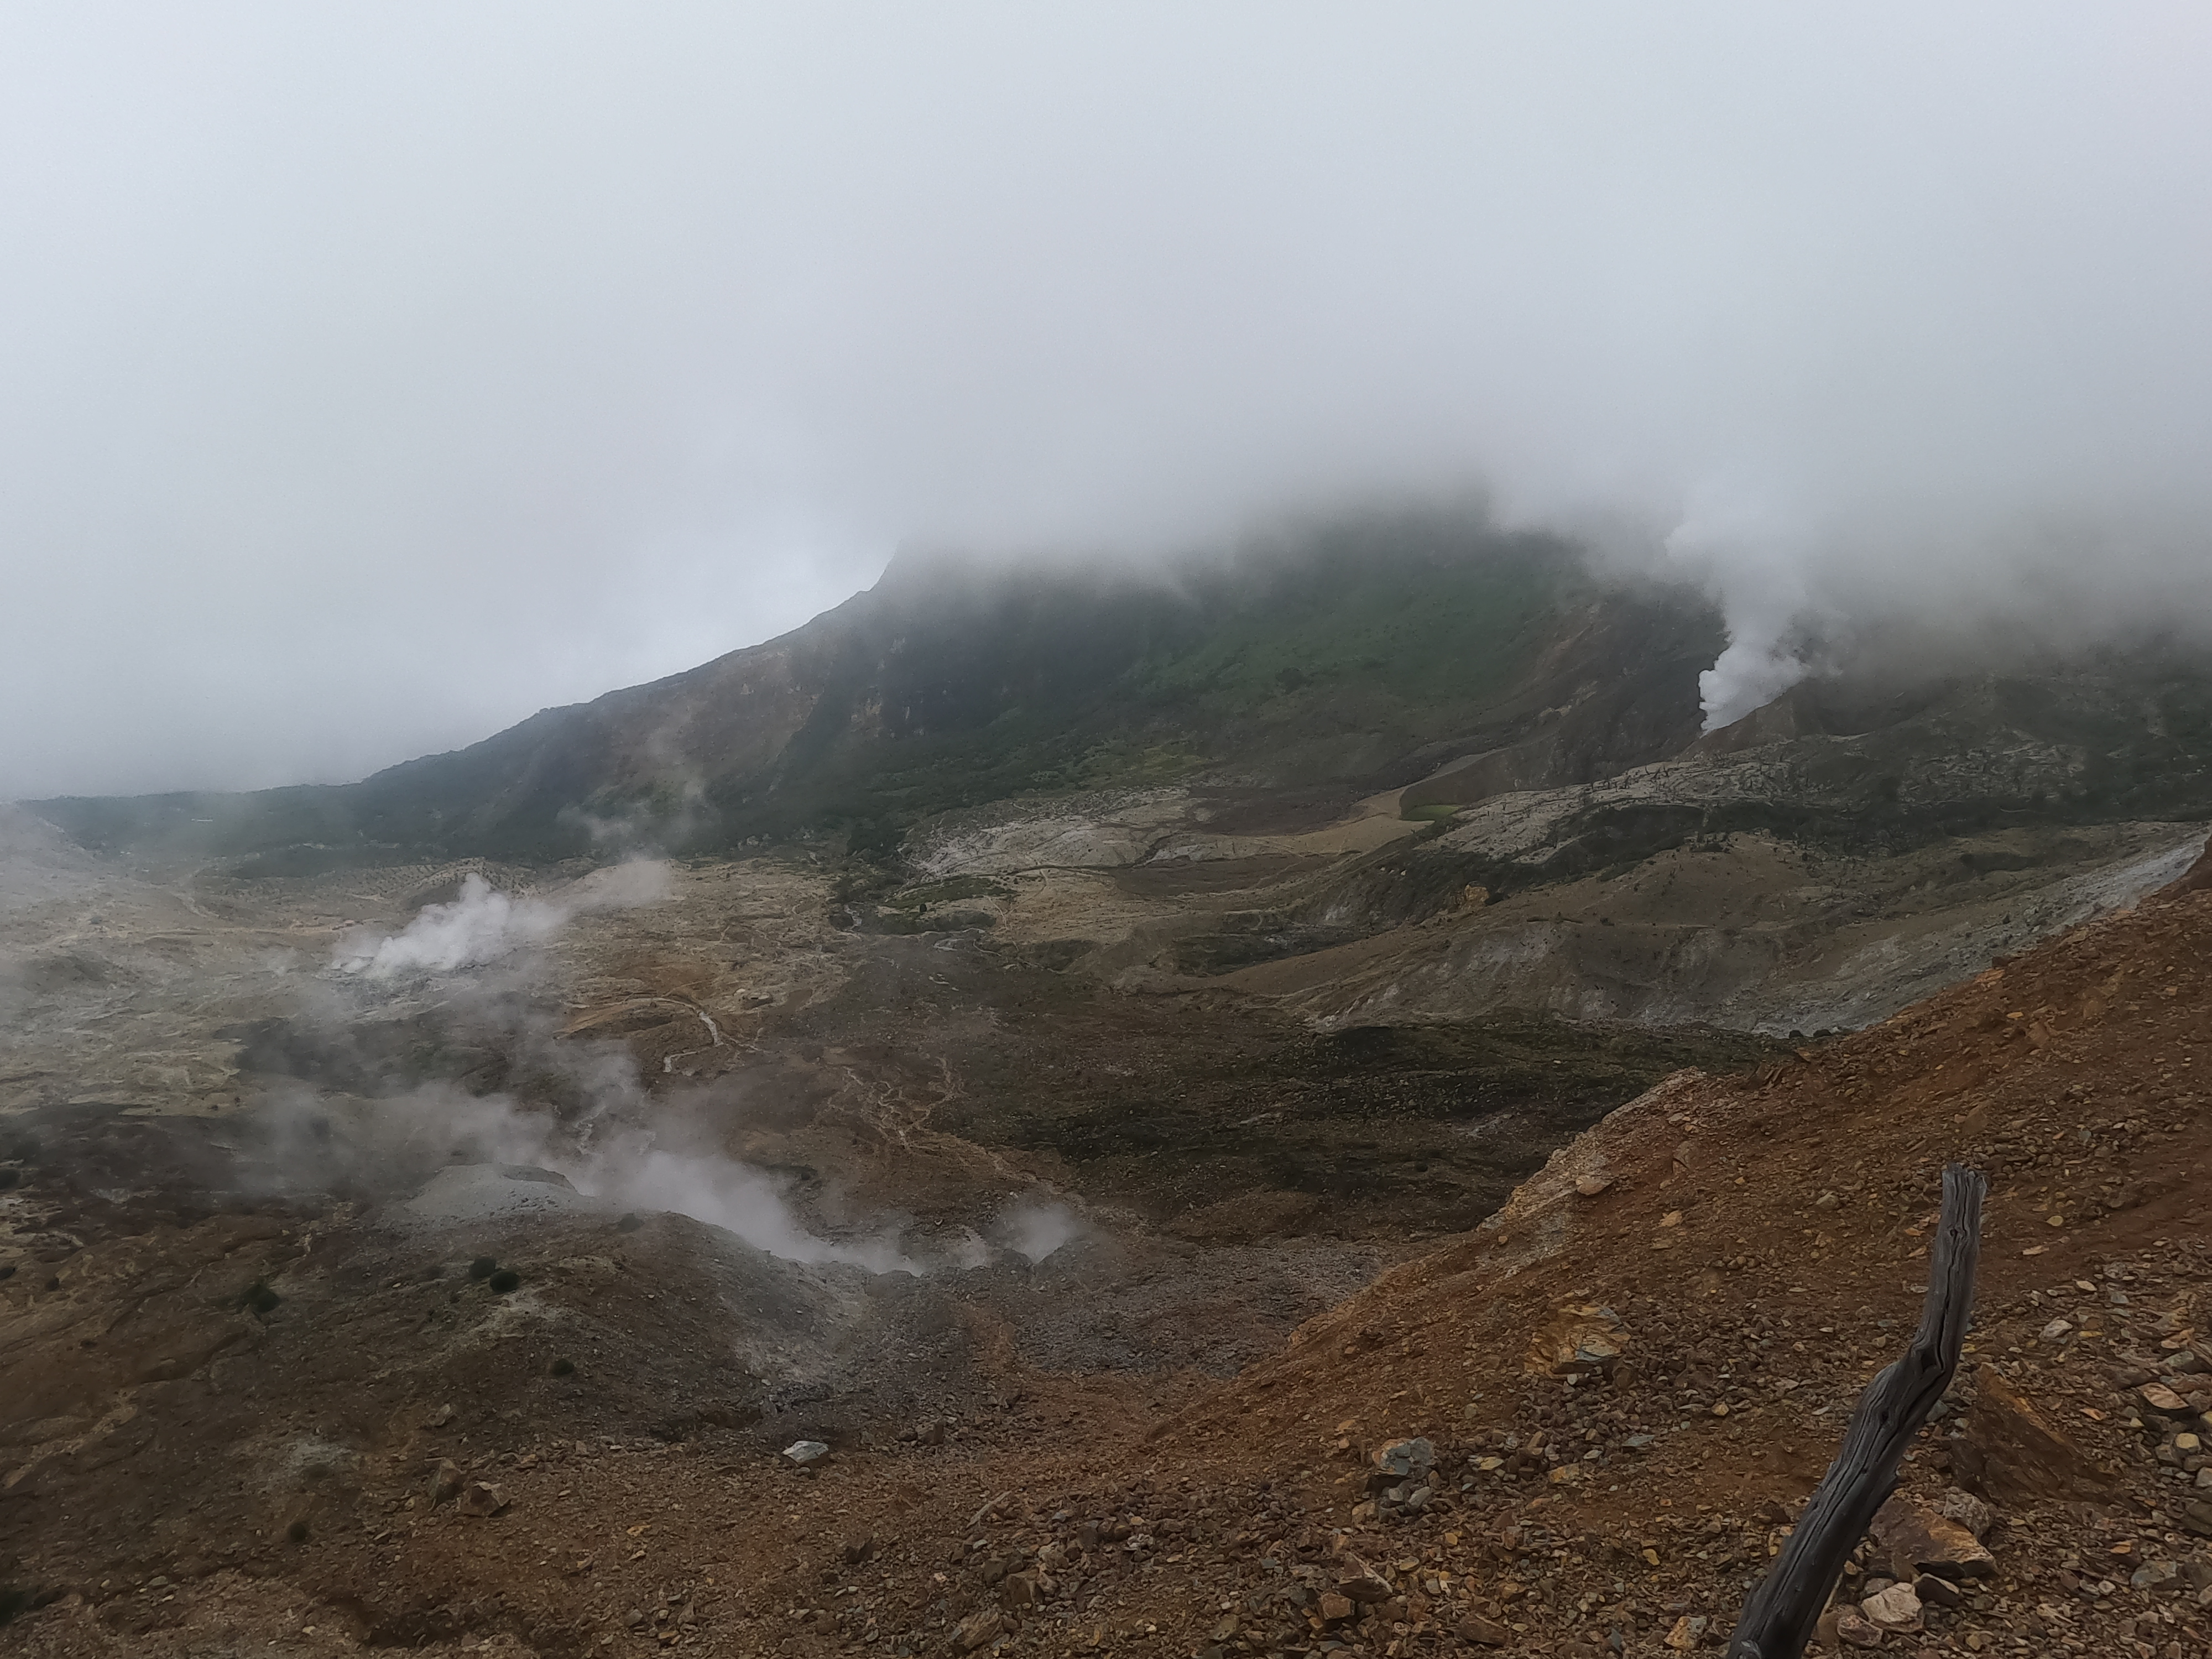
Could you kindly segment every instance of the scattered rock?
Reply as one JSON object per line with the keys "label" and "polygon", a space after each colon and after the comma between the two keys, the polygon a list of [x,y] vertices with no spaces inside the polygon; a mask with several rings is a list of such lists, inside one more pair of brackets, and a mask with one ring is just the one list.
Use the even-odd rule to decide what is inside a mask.
{"label": "scattered rock", "polygon": [[1963,1594],[1954,1583],[1935,1575],[1923,1573],[1915,1579],[1912,1589],[1923,1605],[1931,1604],[1948,1607],[1959,1606],[1963,1600]]}
{"label": "scattered rock", "polygon": [[1948,1442],[1955,1472],[1963,1484],[2001,1503],[2027,1504],[2039,1499],[2060,1499],[2098,1492],[2103,1485],[2094,1465],[2052,1422],[1990,1364],[1984,1364],[1977,1372],[1978,1399],[1968,1417],[1966,1432]]}
{"label": "scattered rock", "polygon": [[1884,1638],[1883,1632],[1863,1615],[1858,1608],[1847,1607],[1838,1612],[1836,1618],[1835,1634],[1839,1643],[1853,1646],[1870,1649],[1881,1646]]}
{"label": "scattered rock", "polygon": [[1387,1577],[1359,1556],[1346,1551],[1341,1556],[1336,1588],[1339,1593],[1354,1601],[1373,1605],[1389,1601],[1394,1592]]}
{"label": "scattered rock", "polygon": [[1954,1487],[1946,1490],[1933,1505],[1936,1513],[1966,1528],[1978,1540],[1984,1538],[1995,1522],[1995,1511],[1987,1502],[1960,1488]]}
{"label": "scattered rock", "polygon": [[1007,1630],[1008,1622],[1003,1612],[996,1607],[988,1607],[962,1620],[956,1627],[953,1638],[955,1649],[962,1653],[971,1652],[994,1640]]}
{"label": "scattered rock", "polygon": [[2155,1592],[2185,1588],[2181,1566],[2176,1562],[2162,1559],[2146,1562],[2131,1574],[2129,1580],[2130,1587],[2137,1590]]}
{"label": "scattered rock", "polygon": [[1686,1615],[1679,1616],[1664,1639],[1666,1647],[1678,1651],[1689,1652],[1700,1644],[1709,1623],[1705,1615]]}
{"label": "scattered rock", "polygon": [[1919,1573],[1931,1573],[1953,1581],[1994,1577],[1996,1560],[1969,1528],[1915,1498],[1900,1495],[1891,1498],[1876,1515],[1869,1528],[1872,1536],[1898,1577],[1908,1583]]}
{"label": "scattered rock", "polygon": [[495,1515],[507,1507],[510,1501],[501,1487],[483,1481],[471,1481],[463,1487],[456,1504],[457,1512],[464,1516],[483,1518]]}
{"label": "scattered rock", "polygon": [[872,1534],[860,1534],[846,1539],[841,1552],[843,1561],[849,1565],[861,1565],[873,1559],[877,1547],[877,1541]]}
{"label": "scattered rock", "polygon": [[829,1455],[830,1449],[826,1443],[817,1440],[801,1439],[785,1448],[781,1455],[795,1467],[805,1467],[816,1463]]}
{"label": "scattered rock", "polygon": [[461,1471],[454,1462],[448,1459],[440,1461],[434,1469],[428,1484],[428,1492],[433,1506],[457,1497],[461,1491],[463,1481]]}
{"label": "scattered rock", "polygon": [[449,1403],[441,1405],[431,1412],[425,1419],[425,1427],[431,1429],[444,1428],[453,1421],[456,1414],[454,1407]]}
{"label": "scattered rock", "polygon": [[1578,1194],[1586,1198],[1597,1196],[1608,1189],[1613,1183],[1610,1177],[1593,1173],[1579,1176],[1575,1182],[1575,1188]]}
{"label": "scattered rock", "polygon": [[2151,1382],[2140,1386],[2136,1391],[2137,1398],[2145,1408],[2161,1416],[2175,1418],[2186,1418],[2193,1414],[2187,1401],[2170,1389],[2160,1383]]}
{"label": "scattered rock", "polygon": [[1351,1619],[1355,1612],[1355,1604],[1347,1597],[1334,1590],[1321,1594],[1317,1602],[1317,1615],[1326,1624],[1334,1624]]}
{"label": "scattered rock", "polygon": [[1423,1480],[1433,1470],[1437,1455],[1432,1443],[1424,1437],[1389,1443],[1374,1454],[1372,1461],[1377,1473],[1395,1482],[1411,1478]]}
{"label": "scattered rock", "polygon": [[1896,1632],[1919,1631],[1923,1624],[1922,1602],[1911,1583],[1896,1583],[1865,1598],[1859,1604],[1859,1611],[1867,1621],[1881,1630]]}
{"label": "scattered rock", "polygon": [[1479,1613],[1470,1613],[1458,1622],[1455,1633],[1462,1640],[1493,1647],[1506,1647],[1512,1640],[1512,1632],[1504,1624]]}

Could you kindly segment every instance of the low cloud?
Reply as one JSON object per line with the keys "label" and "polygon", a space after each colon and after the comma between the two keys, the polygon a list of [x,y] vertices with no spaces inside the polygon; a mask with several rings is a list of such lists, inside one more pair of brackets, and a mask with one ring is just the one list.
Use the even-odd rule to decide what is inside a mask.
{"label": "low cloud", "polygon": [[0,285],[0,545],[17,552],[0,619],[0,706],[23,711],[0,758],[0,796],[329,781],[479,738],[543,708],[688,667],[804,621],[916,545],[1123,558],[1230,540],[1256,520],[1346,500],[1487,489],[1510,519],[1553,526],[1606,513],[1694,552],[1731,620],[1707,708],[1721,720],[1802,665],[1790,641],[1936,617],[1954,628],[2108,636],[2206,615],[2212,438],[2212,21],[2193,8],[1394,7],[1381,14],[1311,4],[881,9],[670,5],[638,11],[547,2],[527,8],[203,7],[119,14],[94,3],[0,19],[0,206],[14,234]]}

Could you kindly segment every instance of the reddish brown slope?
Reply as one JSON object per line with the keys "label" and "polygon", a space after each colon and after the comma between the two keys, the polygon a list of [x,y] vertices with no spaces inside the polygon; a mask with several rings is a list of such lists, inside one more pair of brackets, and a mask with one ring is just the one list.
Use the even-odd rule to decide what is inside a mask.
{"label": "reddish brown slope", "polygon": [[[2212,1328],[2206,1291],[2212,1135],[2205,1016],[2212,896],[2200,880],[2064,938],[1856,1036],[1747,1079],[1681,1074],[1568,1146],[1490,1223],[1448,1249],[1398,1270],[1301,1332],[1289,1351],[1190,1409],[1161,1437],[1164,1460],[1185,1448],[1249,1467],[1311,1462],[1416,1433],[1478,1456],[1517,1449],[1497,1472],[1477,1471],[1455,1522],[1471,1564],[1498,1564],[1467,1536],[1536,1520],[1568,1553],[1549,1573],[1519,1572],[1540,1607],[1522,1641],[1574,1632],[1573,1599],[1594,1594],[1584,1636],[1664,1626],[1670,1607],[1727,1622],[1741,1577],[1767,1553],[1761,1507],[1802,1498],[1831,1452],[1855,1391],[1899,1351],[1917,1313],[1942,1164],[1960,1158],[1990,1173],[1981,1311],[1968,1358],[1981,1403],[1930,1433],[1907,1481],[1934,1492],[1956,1475],[1998,1501],[2002,1579],[1983,1610],[1937,1615],[1939,1652],[1974,1628],[1993,1641],[2088,1639],[2090,1652],[2204,1651],[2205,1614],[2193,1594],[2136,1592],[2126,1583],[2136,1561],[2155,1556],[2201,1576],[2212,1493],[2155,1457],[2170,1426],[2130,1391],[2155,1364],[2195,1368],[2165,1378],[2182,1395],[2210,1387],[2191,1338]],[[1620,1351],[1613,1374],[1570,1384],[1560,1373],[1580,1334]],[[2021,1455],[2013,1394],[2067,1442]],[[2116,1593],[2085,1597],[2069,1580],[2117,1578]]]}

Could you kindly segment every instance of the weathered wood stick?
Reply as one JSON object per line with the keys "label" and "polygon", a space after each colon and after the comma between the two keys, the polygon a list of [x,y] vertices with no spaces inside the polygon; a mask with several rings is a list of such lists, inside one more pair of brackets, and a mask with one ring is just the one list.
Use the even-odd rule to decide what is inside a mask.
{"label": "weathered wood stick", "polygon": [[1750,1596],[1728,1647],[1726,1659],[1800,1659],[1848,1559],[1895,1487],[1902,1455],[1952,1382],[1971,1318],[1985,1182],[1981,1172],[1953,1164],[1943,1173],[1942,1212],[1921,1321],[1903,1358],[1883,1370],[1863,1391],[1839,1449],[1766,1577]]}

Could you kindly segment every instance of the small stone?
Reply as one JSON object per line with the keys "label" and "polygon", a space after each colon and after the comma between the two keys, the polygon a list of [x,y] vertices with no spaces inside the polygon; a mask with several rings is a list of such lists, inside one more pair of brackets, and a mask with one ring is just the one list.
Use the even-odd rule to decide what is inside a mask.
{"label": "small stone", "polygon": [[1463,1640],[1492,1647],[1505,1647],[1512,1639],[1512,1632],[1504,1624],[1479,1613],[1470,1613],[1460,1620],[1455,1628],[1455,1634]]}
{"label": "small stone", "polygon": [[1993,1507],[1981,1498],[1954,1486],[1944,1492],[1934,1505],[1936,1513],[1964,1527],[1978,1540],[1984,1538],[1994,1524],[1996,1517]]}
{"label": "small stone", "polygon": [[1919,1597],[1909,1583],[1894,1583],[1859,1601],[1859,1610],[1869,1622],[1885,1631],[1902,1632],[1920,1630],[1923,1623],[1923,1609]]}
{"label": "small stone", "polygon": [[2157,1590],[2182,1588],[2182,1572],[2179,1565],[2168,1559],[2146,1562],[2131,1574],[2129,1581],[2131,1588],[2139,1590]]}
{"label": "small stone", "polygon": [[1913,1582],[1913,1590],[1923,1604],[1932,1604],[1948,1607],[1959,1606],[1963,1599],[1962,1592],[1951,1582],[1932,1574],[1922,1574]]}
{"label": "small stone", "polygon": [[1393,1591],[1387,1577],[1358,1555],[1346,1552],[1341,1555],[1336,1589],[1340,1593],[1352,1601],[1370,1604],[1377,1604],[1390,1600]]}
{"label": "small stone", "polygon": [[484,1518],[495,1515],[507,1507],[510,1501],[501,1487],[482,1481],[468,1482],[461,1492],[456,1504],[457,1512],[465,1516]]}
{"label": "small stone", "polygon": [[876,1551],[876,1540],[872,1534],[859,1534],[848,1538],[844,1541],[842,1551],[842,1559],[848,1565],[855,1565],[863,1564],[872,1559]]}
{"label": "small stone", "polygon": [[2146,1408],[2160,1415],[2172,1417],[2186,1417],[2192,1414],[2185,1400],[2162,1384],[2153,1382],[2142,1385],[2136,1391],[2138,1398]]}
{"label": "small stone", "polygon": [[2063,1318],[2057,1318],[2050,1322],[2041,1331],[2039,1340],[2046,1342],[2057,1341],[2074,1330],[2071,1322]]}
{"label": "small stone", "polygon": [[1339,1623],[1352,1618],[1355,1609],[1353,1602],[1348,1598],[1334,1591],[1322,1593],[1317,1601],[1317,1614],[1322,1621],[1328,1624]]}
{"label": "small stone", "polygon": [[1954,1580],[1990,1577],[1996,1571],[1994,1558],[1967,1528],[1916,1499],[1900,1495],[1891,1498],[1877,1513],[1870,1527],[1871,1535],[1899,1577],[1908,1583],[1922,1571]]}
{"label": "small stone", "polygon": [[454,1407],[450,1403],[441,1405],[428,1413],[425,1419],[425,1426],[431,1429],[443,1428],[453,1421],[456,1414]]}
{"label": "small stone", "polygon": [[805,1467],[814,1463],[827,1456],[830,1449],[826,1443],[817,1440],[801,1439],[785,1448],[781,1455],[796,1467]]}
{"label": "small stone", "polygon": [[1869,1649],[1880,1647],[1884,1638],[1883,1632],[1862,1614],[1857,1608],[1847,1607],[1840,1610],[1836,1615],[1835,1633],[1839,1642],[1857,1647]]}
{"label": "small stone", "polygon": [[428,1497],[433,1506],[457,1497],[462,1489],[463,1477],[459,1467],[450,1460],[441,1460],[433,1471],[428,1484]]}
{"label": "small stone", "polygon": [[1699,1644],[1709,1622],[1705,1616],[1685,1614],[1678,1618],[1664,1639],[1666,1647],[1681,1652],[1691,1651]]}
{"label": "small stone", "polygon": [[1826,1191],[1820,1194],[1814,1201],[1814,1208],[1825,1211],[1832,1211],[1839,1207],[1841,1200],[1837,1194],[1832,1191]]}
{"label": "small stone", "polygon": [[1599,1195],[1609,1188],[1613,1182],[1610,1177],[1595,1174],[1585,1174],[1577,1177],[1575,1182],[1575,1188],[1578,1194],[1586,1198]]}
{"label": "small stone", "polygon": [[988,1607],[962,1620],[955,1629],[953,1639],[956,1649],[961,1652],[970,1652],[993,1641],[1007,1629],[1007,1621],[1004,1613],[997,1607]]}
{"label": "small stone", "polygon": [[1373,1454],[1372,1462],[1376,1472],[1400,1482],[1409,1479],[1418,1483],[1425,1480],[1435,1466],[1436,1454],[1432,1443],[1423,1437],[1389,1443]]}

